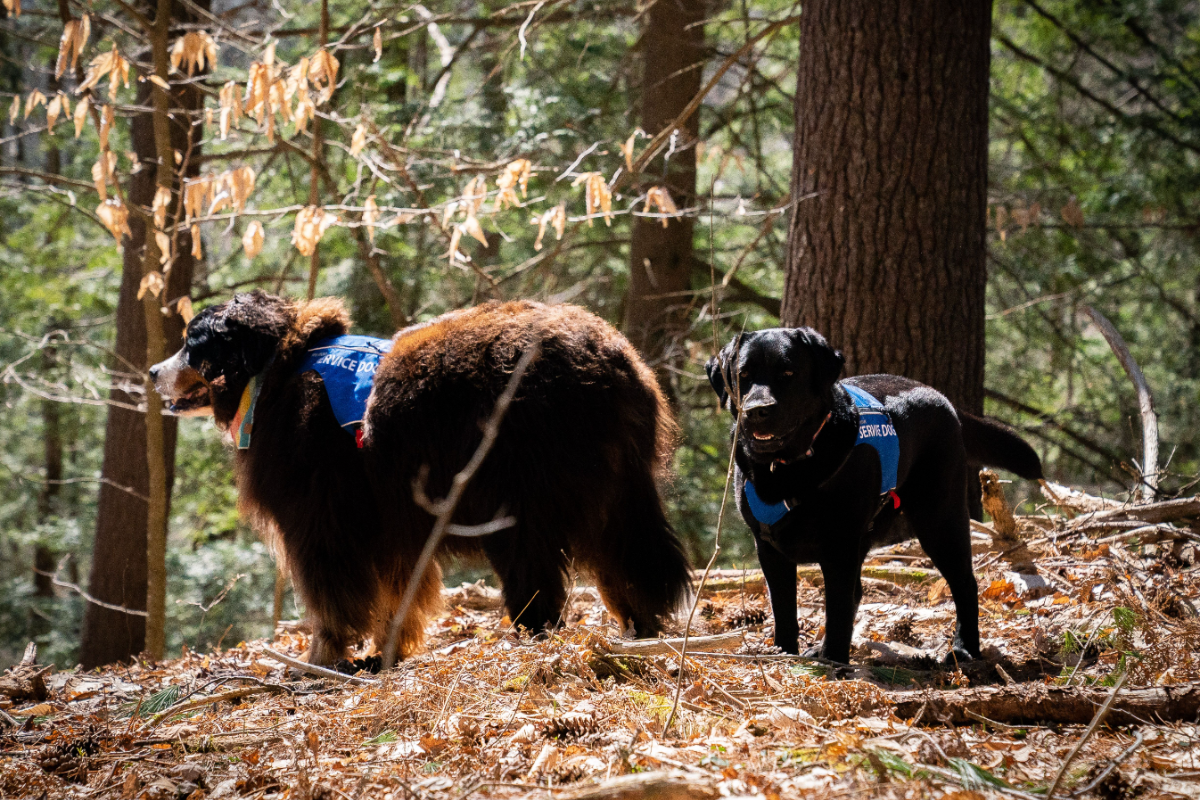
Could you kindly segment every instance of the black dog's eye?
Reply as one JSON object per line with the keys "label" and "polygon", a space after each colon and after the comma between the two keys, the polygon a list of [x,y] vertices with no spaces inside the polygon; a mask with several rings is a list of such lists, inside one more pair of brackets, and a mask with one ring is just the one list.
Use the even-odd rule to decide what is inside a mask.
{"label": "black dog's eye", "polygon": [[789,378],[793,376],[793,372],[789,370],[787,371],[782,372],[782,376],[786,378]]}
{"label": "black dog's eye", "polygon": [[739,372],[739,379],[746,380],[750,378],[750,374],[748,370],[743,370]]}

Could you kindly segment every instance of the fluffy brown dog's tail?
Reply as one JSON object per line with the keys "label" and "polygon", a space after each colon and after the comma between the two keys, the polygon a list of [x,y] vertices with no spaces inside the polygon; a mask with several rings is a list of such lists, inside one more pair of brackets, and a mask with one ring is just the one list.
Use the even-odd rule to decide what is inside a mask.
{"label": "fluffy brown dog's tail", "polygon": [[1040,459],[1034,449],[1011,428],[993,419],[975,416],[959,411],[965,448],[969,462],[1003,468],[1029,480],[1040,480],[1043,476]]}

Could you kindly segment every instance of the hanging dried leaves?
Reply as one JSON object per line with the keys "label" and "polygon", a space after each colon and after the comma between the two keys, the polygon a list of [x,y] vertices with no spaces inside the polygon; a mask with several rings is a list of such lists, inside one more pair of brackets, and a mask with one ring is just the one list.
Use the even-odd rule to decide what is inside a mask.
{"label": "hanging dried leaves", "polygon": [[[643,213],[649,212],[652,207],[657,209],[661,214],[677,214],[678,210],[666,187],[653,187],[647,193]],[[669,222],[668,218],[664,217],[661,220],[663,229],[667,227]]]}
{"label": "hanging dried leaves", "polygon": [[47,99],[43,93],[38,89],[34,89],[27,97],[25,106],[24,119],[27,120],[35,108],[45,105]]}
{"label": "hanging dried leaves", "polygon": [[220,119],[219,123],[221,140],[226,140],[231,125],[235,125],[241,118],[243,114],[242,99],[238,86],[234,81],[229,81],[221,89],[219,93],[219,99]]}
{"label": "hanging dried leaves", "polygon": [[227,208],[233,208],[238,214],[242,212],[255,187],[256,177],[254,170],[247,165],[214,175],[206,175],[186,182],[184,190],[184,207],[185,219],[189,221],[197,216],[215,214]]}
{"label": "hanging dried leaves", "polygon": [[357,157],[362,151],[366,144],[366,130],[364,125],[359,124],[353,133],[349,152],[351,156]]}
{"label": "hanging dried leaves", "polygon": [[73,117],[75,132],[75,138],[79,138],[86,123],[90,105],[90,96],[85,95],[76,106]]}
{"label": "hanging dried leaves", "polygon": [[373,46],[374,52],[373,63],[377,63],[380,59],[382,55],[382,40],[381,27],[376,27],[373,36]]}
{"label": "hanging dried leaves", "polygon": [[19,95],[15,96],[10,106],[8,118],[10,125],[15,125],[17,119],[19,115],[21,106],[21,99]]}
{"label": "hanging dried leaves", "polygon": [[70,102],[66,95],[59,91],[47,104],[47,124],[48,132],[52,134],[59,117],[63,114],[70,115]]}
{"label": "hanging dried leaves", "polygon": [[540,226],[534,245],[534,249],[539,252],[542,248],[542,242],[548,224],[552,227],[556,235],[556,240],[561,241],[564,233],[566,218],[565,205],[560,204],[532,218],[531,223]]}
{"label": "hanging dried leaves", "polygon": [[77,67],[79,58],[90,35],[90,17],[85,12],[80,19],[71,19],[65,23],[55,70],[55,78],[60,79],[68,66],[74,71]]}
{"label": "hanging dried leaves", "polygon": [[[160,265],[166,265],[171,257],[171,239],[166,233],[160,230],[154,230],[154,237],[156,245],[159,252],[159,259]],[[154,295],[157,296],[157,291]]]}
{"label": "hanging dried leaves", "polygon": [[632,171],[633,167],[633,152],[636,139],[640,136],[644,137],[646,134],[640,127],[630,134],[630,135],[620,149],[624,157],[627,170]]}
{"label": "hanging dried leaves", "polygon": [[192,257],[198,261],[203,259],[203,252],[201,234],[199,225],[193,224],[190,229],[191,244],[192,242],[191,253]]}
{"label": "hanging dried leaves", "polygon": [[308,69],[308,79],[314,89],[319,93],[316,103],[321,104],[326,102],[331,98],[337,82],[337,74],[339,67],[339,62],[332,54],[325,49],[321,49],[311,57]]}
{"label": "hanging dried leaves", "polygon": [[187,33],[175,42],[170,51],[170,60],[172,68],[178,70],[185,65],[189,77],[193,76],[197,69],[203,71],[207,66],[215,66],[217,57],[217,45],[208,33],[201,31],[193,31]]}
{"label": "hanging dried leaves", "polygon": [[114,197],[105,200],[97,207],[96,214],[120,246],[122,235],[128,235],[130,231],[127,223],[128,217],[128,211],[119,198]]}
{"label": "hanging dried leaves", "polygon": [[163,275],[157,271],[152,271],[143,276],[140,282],[137,299],[141,300],[148,291],[154,297],[158,297],[164,287],[165,283]]}
{"label": "hanging dried leaves", "polygon": [[590,172],[579,175],[571,185],[577,186],[583,183],[585,187],[585,202],[589,228],[593,223],[592,216],[596,214],[603,214],[607,226],[611,226],[612,216],[612,194],[601,173],[597,172]]}
{"label": "hanging dried leaves", "polygon": [[308,206],[298,212],[292,236],[292,243],[303,256],[311,256],[327,229],[337,221],[337,217],[318,206]]}
{"label": "hanging dried leaves", "polygon": [[496,182],[499,192],[495,200],[494,209],[498,211],[509,206],[517,206],[521,205],[516,193],[516,186],[520,187],[522,198],[527,197],[527,188],[531,173],[532,163],[527,159],[518,159],[508,164]]}
{"label": "hanging dried leaves", "polygon": [[22,11],[21,4],[21,0],[2,0],[2,3],[5,9],[14,17],[19,17]]}
{"label": "hanging dried leaves", "polygon": [[363,222],[367,229],[369,241],[374,245],[375,237],[375,229],[379,215],[379,210],[376,201],[376,195],[370,195],[366,200],[364,205]]}
{"label": "hanging dried leaves", "polygon": [[195,315],[192,302],[189,297],[185,296],[179,299],[176,304],[176,311],[181,317],[185,325],[189,324]]}
{"label": "hanging dried leaves", "polygon": [[1077,201],[1076,197],[1073,195],[1065,206],[1060,211],[1063,220],[1072,227],[1078,229],[1082,229],[1085,224],[1085,218],[1082,210]]}
{"label": "hanging dried leaves", "polygon": [[172,195],[170,188],[161,185],[156,188],[156,192],[152,202],[152,213],[155,226],[159,228],[165,227],[165,223]]}
{"label": "hanging dried leaves", "polygon": [[95,87],[104,77],[109,76],[109,100],[115,100],[119,84],[123,84],[126,89],[129,85],[130,64],[119,52],[114,42],[112,50],[96,57],[90,64],[84,80],[76,90],[77,95]]}
{"label": "hanging dried leaves", "polygon": [[109,135],[114,123],[114,111],[112,105],[106,105],[102,114],[100,128],[98,134],[101,151],[107,151],[109,147]]}
{"label": "hanging dried leaves", "polygon": [[117,160],[116,154],[104,149],[92,168],[92,179],[101,201],[107,200],[107,186],[113,181]]}
{"label": "hanging dried leaves", "polygon": [[242,245],[247,258],[252,259],[256,257],[261,251],[264,243],[264,230],[261,222],[255,220],[248,225],[241,239]]}

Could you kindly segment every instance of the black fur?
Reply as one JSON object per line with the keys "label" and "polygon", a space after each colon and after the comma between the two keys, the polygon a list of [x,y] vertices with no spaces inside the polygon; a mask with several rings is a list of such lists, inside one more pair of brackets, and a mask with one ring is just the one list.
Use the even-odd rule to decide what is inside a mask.
{"label": "black fur", "polygon": [[[900,440],[897,492],[902,502],[899,512],[878,496],[881,470],[878,453],[870,446],[855,446],[859,413],[837,379],[845,359],[818,333],[807,328],[767,330],[740,335],[708,363],[708,375],[721,403],[736,416],[736,483],[738,508],[754,535],[775,618],[775,643],[788,653],[799,653],[795,564],[819,563],[825,580],[826,634],[823,644],[808,653],[847,663],[854,622],[861,596],[861,567],[870,548],[898,540],[911,530],[947,581],[956,605],[958,623],[953,646],[958,659],[980,656],[977,587],[971,563],[968,499],[968,461],[1001,467],[1033,480],[1042,476],[1038,455],[1016,434],[998,422],[957,412],[945,397],[928,386],[895,375],[867,375],[846,380],[885,403]],[[764,530],[750,513],[744,493],[748,478],[766,503],[788,500],[794,510],[772,530]]]}

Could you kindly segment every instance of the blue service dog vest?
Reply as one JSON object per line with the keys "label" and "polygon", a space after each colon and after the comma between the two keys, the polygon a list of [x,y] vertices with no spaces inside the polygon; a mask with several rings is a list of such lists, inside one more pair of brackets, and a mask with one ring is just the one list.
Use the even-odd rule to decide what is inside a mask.
{"label": "blue service dog vest", "polygon": [[393,340],[351,335],[344,335],[323,340],[309,350],[298,372],[314,370],[319,374],[339,425],[349,433],[356,434],[363,421],[367,400],[371,392],[380,360],[392,348]]}
{"label": "blue service dog vest", "polygon": [[[881,481],[878,494],[885,497],[890,495],[895,507],[899,506],[898,498],[894,493],[897,481],[899,453],[899,440],[889,415],[881,402],[860,388],[841,382],[841,386],[850,396],[859,414],[859,427],[855,445],[865,444],[874,448],[879,456],[881,468]],[[766,527],[777,525],[794,507],[786,499],[771,505],[762,500],[751,482],[747,480],[745,484],[745,497],[753,518]]]}

